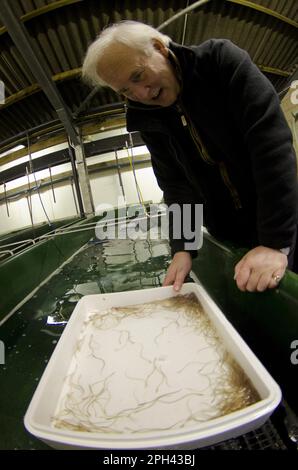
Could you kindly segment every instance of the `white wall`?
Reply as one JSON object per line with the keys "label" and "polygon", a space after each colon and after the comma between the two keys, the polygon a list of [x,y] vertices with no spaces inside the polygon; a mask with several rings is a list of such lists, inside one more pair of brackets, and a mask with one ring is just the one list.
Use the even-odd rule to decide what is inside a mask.
{"label": "white wall", "polygon": [[[64,185],[54,186],[56,204],[53,199],[52,191],[48,188],[40,192],[41,198],[47,214],[51,222],[52,221],[74,216],[76,215],[76,210],[71,188],[70,184]],[[7,232],[32,225],[26,196],[13,201],[8,202],[9,212],[9,217],[8,217],[5,203],[0,204],[0,234]],[[34,224],[39,224],[48,221],[42,207],[38,194],[36,192],[31,195],[32,209],[32,215]]]}
{"label": "white wall", "polygon": [[[122,196],[122,192],[119,180],[118,173],[114,172],[113,174],[104,174],[100,176],[96,175],[91,177],[90,179],[95,208],[101,204],[112,204],[115,208]],[[153,171],[151,167],[136,169],[136,178],[141,192],[141,196],[144,201],[152,200],[154,202],[159,202],[162,198],[162,192],[157,185]],[[134,177],[131,169],[121,170],[122,183],[123,183],[126,204],[139,203],[139,200]]]}
{"label": "white wall", "polygon": [[[54,204],[51,187],[41,190],[41,197],[48,216],[51,221],[74,216],[77,214],[70,183],[54,185],[56,202]],[[90,182],[93,196],[95,208],[102,203],[107,203],[116,207],[122,195],[117,170],[90,175]],[[26,197],[22,197],[14,201],[9,201],[9,209],[10,217],[7,216],[6,206],[3,201],[0,205],[0,234],[11,231],[31,225],[31,220]],[[136,176],[142,195],[144,201],[151,200],[158,203],[162,198],[162,193],[157,184],[151,166],[149,167],[136,169]],[[132,170],[128,168],[121,171],[122,179],[126,198],[125,199],[126,204],[139,203]],[[33,220],[36,225],[47,220],[41,205],[37,192],[32,194],[32,204]],[[99,162],[116,160],[114,154],[107,154],[89,158],[86,160],[88,165]],[[8,183],[5,190],[12,190],[16,192],[20,186],[27,185],[27,177],[23,177]],[[70,169],[70,164],[64,164],[52,168],[52,175],[58,175]],[[49,178],[49,170],[44,170],[36,173],[37,184],[44,178]],[[119,161],[123,158],[127,158],[127,151],[120,151],[118,154]],[[144,154],[144,148],[138,148],[134,149],[134,155]],[[32,188],[36,185],[33,175],[30,175],[30,184]],[[0,184],[0,195],[3,196],[4,190],[4,186]],[[49,153],[58,150],[53,147],[47,151]],[[1,166],[0,170],[5,170]]]}

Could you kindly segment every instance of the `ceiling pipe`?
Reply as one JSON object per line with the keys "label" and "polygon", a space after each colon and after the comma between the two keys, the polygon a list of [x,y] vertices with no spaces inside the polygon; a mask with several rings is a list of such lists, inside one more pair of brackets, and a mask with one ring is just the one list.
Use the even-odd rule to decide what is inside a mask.
{"label": "ceiling pipe", "polygon": [[200,0],[182,10],[178,13],[167,20],[158,27],[157,30],[160,31],[166,27],[170,24],[175,21],[181,16],[182,16],[199,7],[205,4],[211,0]]}
{"label": "ceiling pipe", "polygon": [[76,119],[82,111],[88,107],[90,103],[94,96],[98,93],[99,89],[99,87],[96,87],[92,89],[92,90],[82,102],[80,105],[73,114],[73,118]]}

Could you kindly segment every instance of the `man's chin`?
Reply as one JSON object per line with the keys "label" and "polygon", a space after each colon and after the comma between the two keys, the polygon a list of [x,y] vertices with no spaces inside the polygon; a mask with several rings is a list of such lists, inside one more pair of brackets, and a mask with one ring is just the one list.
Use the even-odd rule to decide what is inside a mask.
{"label": "man's chin", "polygon": [[155,104],[162,107],[168,107],[172,105],[176,102],[177,98],[177,97],[172,96],[174,97],[167,97],[161,98],[154,103]]}

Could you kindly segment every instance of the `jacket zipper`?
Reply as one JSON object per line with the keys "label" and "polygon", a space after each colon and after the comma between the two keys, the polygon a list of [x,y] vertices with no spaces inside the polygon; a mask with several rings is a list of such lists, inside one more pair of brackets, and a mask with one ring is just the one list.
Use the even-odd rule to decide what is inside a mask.
{"label": "jacket zipper", "polygon": [[[180,107],[180,109],[178,108],[183,114],[181,116],[181,120],[183,125],[188,127],[191,137],[197,148],[202,158],[207,164],[214,165],[217,163],[211,158],[198,133],[195,127],[186,113],[184,109]],[[237,190],[231,181],[225,164],[223,161],[218,162],[221,177],[225,185],[228,189],[230,193],[234,203],[236,209],[240,209],[242,206],[240,198]]]}
{"label": "jacket zipper", "polygon": [[191,136],[193,141],[195,144],[202,158],[207,164],[214,165],[215,161],[210,157],[195,127],[189,117],[185,112],[183,108],[179,107],[178,110],[183,113],[181,115],[181,120],[183,125],[188,127]]}
{"label": "jacket zipper", "polygon": [[222,179],[224,183],[229,190],[233,200],[236,209],[240,209],[242,206],[240,198],[237,190],[232,183],[229,176],[225,163],[221,161],[217,164],[219,164],[219,168]]}

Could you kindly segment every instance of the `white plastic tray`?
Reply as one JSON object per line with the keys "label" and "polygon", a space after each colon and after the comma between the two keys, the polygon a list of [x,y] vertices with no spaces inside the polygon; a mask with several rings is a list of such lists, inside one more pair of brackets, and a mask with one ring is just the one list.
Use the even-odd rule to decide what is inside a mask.
{"label": "white plastic tray", "polygon": [[[25,416],[25,425],[28,431],[54,448],[75,449],[154,449],[171,448],[190,449],[209,445],[250,431],[262,425],[280,402],[281,394],[279,387],[202,287],[193,283],[183,284],[180,294],[195,294],[203,307],[205,320],[200,323],[198,316],[182,310],[165,309],[162,302],[157,308],[146,309],[141,305],[177,296],[171,287],[166,287],[126,292],[85,296],[78,303],[61,337],[41,379]],[[231,378],[230,358],[236,360],[258,396],[257,401],[240,409],[222,414],[217,411],[222,399],[229,406],[235,402],[234,391],[226,377]],[[236,378],[234,382],[238,398],[242,392],[242,380]],[[122,311],[121,307],[136,305],[137,309]],[[229,360],[226,364],[224,351],[229,352]]]}

